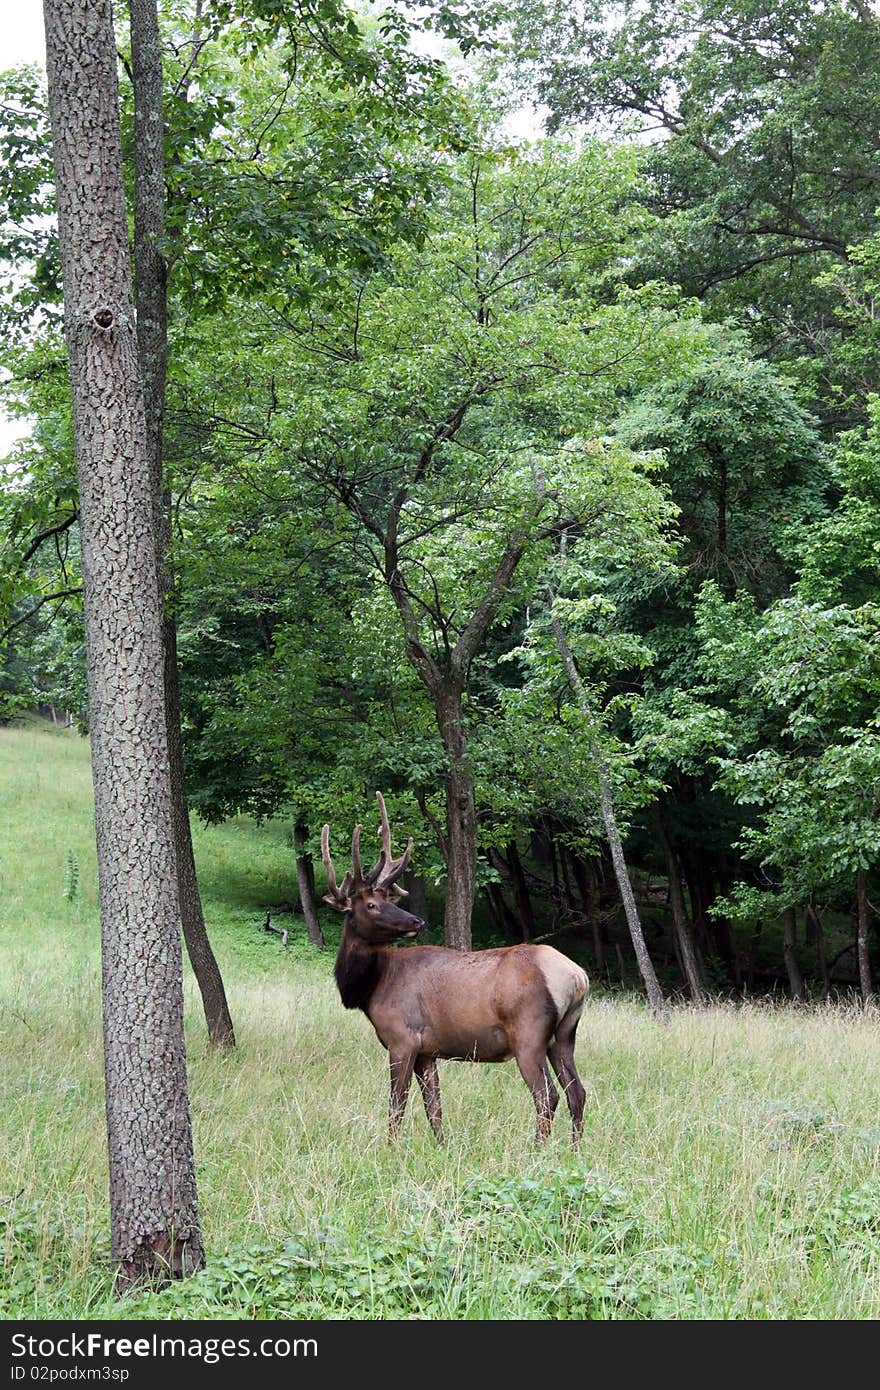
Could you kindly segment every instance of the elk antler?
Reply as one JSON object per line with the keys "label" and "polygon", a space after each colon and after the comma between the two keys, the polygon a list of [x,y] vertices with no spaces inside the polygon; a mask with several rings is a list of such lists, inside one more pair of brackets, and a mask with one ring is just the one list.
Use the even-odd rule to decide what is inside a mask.
{"label": "elk antler", "polygon": [[357,824],[354,829],[352,837],[351,858],[352,856],[352,882],[354,886],[359,886],[364,882],[360,856],[360,843],[361,825]]}
{"label": "elk antler", "polygon": [[400,859],[394,859],[391,848],[391,833],[384,798],[377,789],[376,797],[379,804],[381,817],[380,834],[382,848],[378,861],[366,876],[366,882],[373,884],[378,889],[392,889],[392,896],[397,899],[407,896],[407,891],[398,885],[396,881],[406,868],[413,849],[413,838],[409,839],[406,849]]}
{"label": "elk antler", "polygon": [[[346,874],[341,884],[337,885],[336,876],[329,849],[329,823],[322,827],[321,838],[322,858],[326,872],[329,891],[324,900],[330,905],[340,910],[346,910],[354,875],[350,872]],[[360,826],[356,826],[353,838],[353,860],[355,859],[359,840]],[[357,862],[359,868],[360,862],[358,857]]]}

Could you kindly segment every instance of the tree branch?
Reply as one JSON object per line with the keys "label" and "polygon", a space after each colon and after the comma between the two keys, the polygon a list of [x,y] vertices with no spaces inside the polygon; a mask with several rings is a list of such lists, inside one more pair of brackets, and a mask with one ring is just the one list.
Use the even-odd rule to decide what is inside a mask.
{"label": "tree branch", "polygon": [[79,510],[75,510],[65,520],[38,533],[19,560],[17,568],[22,569],[46,540],[59,536],[66,532],[79,518]]}
{"label": "tree branch", "polygon": [[531,507],[526,516],[510,537],[482,600],[463,629],[450,658],[451,670],[460,678],[466,676],[469,667],[497,613],[509,583],[527,546],[531,527],[540,512],[543,502],[542,496],[540,501]]}
{"label": "tree branch", "polygon": [[54,593],[42,596],[30,610],[0,630],[0,642],[5,641],[13,631],[34,617],[40,608],[50,602],[62,600],[82,593],[82,586],[61,590]]}

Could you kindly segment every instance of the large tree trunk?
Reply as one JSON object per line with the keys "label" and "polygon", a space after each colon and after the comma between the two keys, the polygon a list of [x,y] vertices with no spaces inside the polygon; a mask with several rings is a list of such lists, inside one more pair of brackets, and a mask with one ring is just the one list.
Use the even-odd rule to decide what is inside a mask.
{"label": "large tree trunk", "polygon": [[798,1003],[803,1003],[805,999],[805,990],[803,977],[797,957],[797,949],[796,916],[793,906],[783,910],[783,954],[791,992],[793,999]]}
{"label": "large tree trunk", "polygon": [[294,826],[294,841],[298,887],[301,905],[309,939],[319,950],[324,948],[324,939],[317,912],[311,860],[306,851],[306,827],[297,821]]}
{"label": "large tree trunk", "polygon": [[471,921],[475,889],[477,847],[474,787],[463,718],[461,689],[453,683],[448,683],[438,698],[436,709],[438,724],[448,760],[446,780],[446,838],[448,851],[444,924],[444,939],[447,946],[463,951],[471,950]]}
{"label": "large tree trunk", "polygon": [[155,521],[157,573],[162,601],[163,664],[175,842],[182,928],[189,958],[200,991],[210,1040],[214,1045],[233,1046],[236,1039],[220,970],[208,938],[196,874],[183,761],[174,599],[176,588],[172,551],[171,502],[163,481],[163,429],[167,364],[167,303],[166,270],[161,247],[164,234],[163,74],[156,0],[129,0],[135,113],[135,215],[134,226],[138,349],[143,382],[148,451]]}
{"label": "large tree trunk", "polygon": [[551,621],[554,634],[568,680],[590,727],[590,749],[598,774],[602,817],[633,946],[646,992],[654,1015],[661,1022],[668,1022],[668,1005],[661,991],[644,937],[626,864],[614,807],[610,778],[598,737],[595,731],[596,722],[582,681],[559,619],[551,609]]}
{"label": "large tree trunk", "polygon": [[108,1130],[112,1258],[118,1265],[117,1286],[140,1280],[162,1282],[191,1272],[204,1263],[197,1207],[183,1028],[182,956],[163,684],[160,610],[145,416],[135,333],[121,158],[115,42],[110,0],[47,0],[44,6],[50,103],[80,503],[84,600],[102,938],[106,1109]]}

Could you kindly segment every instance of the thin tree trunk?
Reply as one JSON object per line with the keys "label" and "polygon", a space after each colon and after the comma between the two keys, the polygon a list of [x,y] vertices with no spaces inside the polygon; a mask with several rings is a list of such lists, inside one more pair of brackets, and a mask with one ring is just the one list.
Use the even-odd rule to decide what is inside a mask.
{"label": "thin tree trunk", "polygon": [[752,995],[754,989],[754,982],[757,965],[757,959],[763,928],[763,921],[758,919],[753,930],[750,946],[747,973],[747,992]]}
{"label": "thin tree trunk", "polygon": [[784,960],[792,996],[797,1003],[803,1003],[805,999],[804,981],[797,957],[796,944],[796,915],[793,907],[788,907],[783,910],[783,948]]}
{"label": "thin tree trunk", "polygon": [[718,522],[717,541],[719,552],[723,555],[727,554],[728,540],[727,514],[728,510],[728,470],[727,461],[722,451],[717,451],[716,456],[719,467],[718,492]]}
{"label": "thin tree trunk", "polygon": [[566,907],[570,911],[576,911],[576,904],[574,891],[569,870],[570,866],[570,856],[565,843],[561,839],[558,844],[558,852],[562,883],[563,894]]}
{"label": "thin tree trunk", "polygon": [[208,939],[196,873],[183,762],[176,624],[174,605],[176,586],[172,550],[171,501],[163,483],[163,429],[167,364],[167,300],[166,269],[161,247],[164,231],[163,74],[156,0],[129,0],[135,113],[135,209],[134,230],[138,347],[143,383],[149,459],[155,517],[156,563],[162,603],[163,666],[181,919],[185,944],[201,995],[211,1044],[232,1047],[236,1041],[221,972]]}
{"label": "thin tree trunk", "polygon": [[505,897],[502,886],[498,883],[489,883],[486,887],[486,897],[496,923],[502,935],[513,941],[518,941],[522,939],[521,926]]}
{"label": "thin tree trunk", "polygon": [[596,969],[599,974],[605,974],[606,965],[604,932],[599,910],[599,896],[597,879],[595,874],[578,855],[572,855],[573,871],[583,905],[591,930],[594,957],[596,962]]}
{"label": "thin tree trunk", "polygon": [[500,935],[506,936],[505,924],[500,913],[496,896],[497,884],[489,883],[483,887],[483,896],[494,926]]}
{"label": "thin tree trunk", "polygon": [[172,804],[181,924],[188,955],[201,996],[210,1043],[218,1048],[235,1046],[235,1036],[222,977],[207,934],[196,873],[189,809],[184,779],[176,637],[176,626],[172,617],[162,612],[163,667],[172,796]]}
{"label": "thin tree trunk", "polygon": [[558,855],[556,844],[551,828],[548,821],[547,835],[548,861],[551,873],[554,900],[561,905],[564,891],[562,887]]}
{"label": "thin tree trunk", "polygon": [[861,868],[857,874],[857,956],[860,988],[863,1002],[866,1006],[873,1004],[874,998],[869,952],[869,934],[870,912],[867,889],[867,872]]}
{"label": "thin tree trunk", "polygon": [[808,902],[804,910],[805,924],[815,945],[818,969],[822,987],[822,1000],[827,1000],[830,993],[831,984],[828,966],[823,923],[813,904]]}
{"label": "thin tree trunk", "polygon": [[661,991],[644,938],[626,864],[614,807],[609,774],[596,732],[596,720],[559,619],[551,608],[551,621],[555,638],[568,680],[578,700],[589,727],[590,751],[597,768],[603,821],[633,946],[652,1011],[660,1022],[668,1022],[668,1005]]}
{"label": "thin tree trunk", "polygon": [[706,855],[698,848],[681,846],[680,851],[681,863],[691,902],[691,918],[696,944],[706,953],[710,953],[724,961],[736,984],[741,982],[741,966],[732,935],[729,922],[726,918],[710,914],[709,910],[717,895]]}
{"label": "thin tree trunk", "polygon": [[666,858],[670,905],[677,948],[693,1002],[699,1007],[706,1007],[706,997],[694,943],[686,913],[681,878],[675,849],[667,828],[662,807],[656,807],[655,821]]}
{"label": "thin tree trunk", "polygon": [[403,884],[408,894],[407,909],[424,921],[427,921],[428,913],[426,882],[423,876],[408,870],[404,876]]}
{"label": "thin tree trunk", "polygon": [[163,682],[160,608],[147,432],[136,340],[121,156],[115,40],[109,0],[46,0],[44,7],[49,92],[79,492],[85,622],[102,937],[105,1092],[108,1132],[112,1258],[118,1266],[117,1288],[141,1281],[160,1283],[192,1272],[203,1263],[197,1204],[184,1042],[181,940]]}
{"label": "thin tree trunk", "polygon": [[717,945],[710,936],[709,923],[705,910],[703,888],[693,858],[685,844],[681,850],[681,865],[690,903],[690,916],[695,940],[705,958],[710,955],[718,956]]}
{"label": "thin tree trunk", "polygon": [[437,702],[437,719],[448,760],[446,783],[447,822],[446,826],[447,866],[444,926],[444,938],[446,946],[469,952],[472,943],[471,924],[475,887],[477,842],[473,775],[471,769],[463,720],[461,690],[453,684],[447,684]]}
{"label": "thin tree trunk", "polygon": [[294,826],[294,842],[296,857],[296,866],[299,895],[309,939],[319,950],[324,948],[324,939],[317,912],[312,874],[310,873],[311,859],[305,849],[307,837],[305,825],[297,821]]}
{"label": "thin tree trunk", "polygon": [[511,885],[519,921],[520,933],[523,941],[529,941],[537,932],[529,893],[522,865],[515,842],[511,841],[507,847],[505,856],[510,872]]}

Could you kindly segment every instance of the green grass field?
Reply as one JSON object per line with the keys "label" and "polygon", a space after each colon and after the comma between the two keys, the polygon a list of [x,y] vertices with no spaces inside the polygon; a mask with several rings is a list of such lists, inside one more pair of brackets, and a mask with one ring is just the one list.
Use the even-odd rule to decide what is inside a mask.
{"label": "green grass field", "polygon": [[101,1054],[99,934],[87,743],[69,732],[33,723],[0,731],[0,1312],[3,1318],[161,1317],[175,1318],[877,1318],[880,1314],[880,1041],[876,1019],[838,1009],[716,1008],[702,1015],[681,1008],[666,1031],[656,1028],[639,1000],[593,999],[580,1029],[579,1068],[589,1091],[583,1148],[572,1151],[565,1108],[544,1151],[532,1147],[532,1104],[514,1066],[441,1067],[448,1145],[435,1148],[416,1092],[411,1098],[401,1143],[385,1141],[386,1057],[364,1016],[343,1010],[332,981],[332,950],[314,955],[298,917],[290,950],[260,930],[267,905],[294,898],[293,862],[284,827],[237,824],[197,832],[197,852],[211,934],[227,985],[240,1045],[230,1057],[210,1054],[194,986],[187,976],[187,1023],[191,1097],[207,1269],[182,1286],[118,1303],[111,1294]]}

